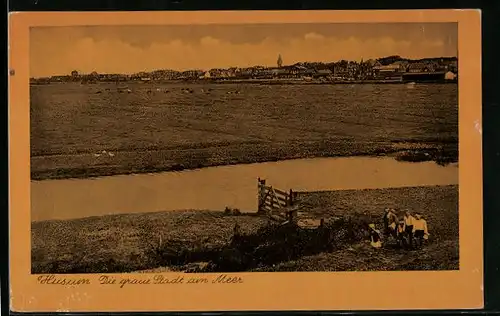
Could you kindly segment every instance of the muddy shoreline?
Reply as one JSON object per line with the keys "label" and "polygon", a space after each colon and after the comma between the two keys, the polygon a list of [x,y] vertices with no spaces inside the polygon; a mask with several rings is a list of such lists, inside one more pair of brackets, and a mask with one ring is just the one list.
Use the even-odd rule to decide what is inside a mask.
{"label": "muddy shoreline", "polygon": [[397,142],[375,142],[371,143],[349,142],[333,142],[327,141],[313,142],[291,143],[286,146],[266,143],[260,144],[235,144],[198,148],[176,149],[155,149],[132,152],[115,152],[112,158],[100,163],[89,154],[35,156],[31,158],[31,180],[90,178],[117,175],[139,174],[191,170],[210,167],[280,161],[292,159],[366,156],[371,157],[392,157],[399,161],[414,162],[433,161],[441,165],[458,162],[458,142],[451,140],[440,141],[422,142],[417,141]]}

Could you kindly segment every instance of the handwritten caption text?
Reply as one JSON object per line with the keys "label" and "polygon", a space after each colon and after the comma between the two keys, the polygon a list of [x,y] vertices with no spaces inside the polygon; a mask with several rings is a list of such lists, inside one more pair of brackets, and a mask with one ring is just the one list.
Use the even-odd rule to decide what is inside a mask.
{"label": "handwritten caption text", "polygon": [[184,274],[169,276],[160,274],[150,275],[146,275],[142,276],[129,276],[99,275],[98,279],[79,277],[64,277],[53,275],[44,275],[37,277],[38,284],[49,285],[72,286],[80,286],[96,284],[106,286],[116,286],[123,289],[125,286],[144,285],[163,285],[186,284],[239,284],[243,283],[243,278],[236,276],[231,276],[226,274],[222,274],[215,276],[208,276],[204,277],[196,276],[191,276]]}

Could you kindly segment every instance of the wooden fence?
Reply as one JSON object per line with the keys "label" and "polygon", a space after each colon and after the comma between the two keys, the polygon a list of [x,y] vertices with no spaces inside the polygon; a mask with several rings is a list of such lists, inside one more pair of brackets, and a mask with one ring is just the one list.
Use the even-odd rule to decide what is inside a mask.
{"label": "wooden fence", "polygon": [[258,178],[258,213],[270,214],[274,211],[284,209],[293,206],[297,196],[297,192],[293,192],[291,189],[287,192],[283,191],[268,185],[266,185],[266,180]]}
{"label": "wooden fence", "polygon": [[266,184],[265,180],[258,178],[258,213],[265,215],[278,222],[295,222],[299,227],[313,229],[324,225],[324,218],[316,218],[312,215],[300,209],[300,201],[297,200],[298,192],[295,192],[290,189],[288,192],[283,191]]}

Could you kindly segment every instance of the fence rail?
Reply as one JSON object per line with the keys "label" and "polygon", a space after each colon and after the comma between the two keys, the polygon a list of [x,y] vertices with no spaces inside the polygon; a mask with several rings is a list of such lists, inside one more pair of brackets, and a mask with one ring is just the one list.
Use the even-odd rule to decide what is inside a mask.
{"label": "fence rail", "polygon": [[286,208],[293,205],[296,197],[297,197],[297,193],[292,191],[291,189],[287,192],[273,187],[266,184],[266,180],[258,178],[258,213],[264,213],[269,214],[276,210]]}
{"label": "fence rail", "polygon": [[297,198],[299,193],[290,189],[288,192],[278,189],[266,184],[266,180],[258,178],[258,213],[267,215],[270,219],[280,222],[292,222],[303,228],[314,229],[324,225],[324,218],[315,218],[306,212],[300,211],[300,202]]}

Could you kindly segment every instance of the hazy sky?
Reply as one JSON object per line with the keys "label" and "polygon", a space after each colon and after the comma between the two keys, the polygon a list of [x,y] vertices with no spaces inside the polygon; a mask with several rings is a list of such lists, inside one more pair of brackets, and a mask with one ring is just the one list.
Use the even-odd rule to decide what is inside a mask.
{"label": "hazy sky", "polygon": [[336,61],[341,59],[356,60],[383,57],[389,55],[399,55],[410,58],[449,56],[457,56],[457,23],[411,23],[357,24],[282,24],[158,26],[88,26],[66,27],[44,27],[32,28],[30,32],[30,76],[37,77],[58,74],[68,74],[73,70],[85,73],[96,71],[102,73],[130,73],[160,69],[173,69],[182,70],[196,68],[206,70],[216,67],[246,66],[261,65],[271,66],[276,64],[278,53],[282,54],[284,64],[291,64],[300,61]]}

